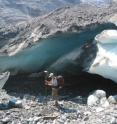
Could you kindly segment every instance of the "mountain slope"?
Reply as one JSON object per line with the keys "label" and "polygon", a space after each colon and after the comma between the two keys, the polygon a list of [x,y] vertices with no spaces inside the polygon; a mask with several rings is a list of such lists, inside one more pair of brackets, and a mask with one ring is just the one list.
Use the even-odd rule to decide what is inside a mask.
{"label": "mountain slope", "polygon": [[[11,27],[3,29],[0,30],[0,34],[1,48],[0,52],[3,53],[11,54],[13,52],[14,54],[19,51],[20,50],[32,45],[41,38],[45,38],[56,33],[69,32],[79,32],[89,30],[92,28],[95,28],[95,26],[106,23],[108,23],[108,21],[115,12],[116,14],[117,9],[116,4],[107,8],[99,8],[95,6],[87,5],[83,5],[72,7],[67,7],[60,9],[58,9],[55,11],[43,16],[35,18],[29,23],[25,23],[16,27]],[[19,50],[19,46],[21,44],[20,48]]]}
{"label": "mountain slope", "polygon": [[25,0],[0,0],[0,21],[2,24],[3,25],[15,24],[20,23],[26,21],[31,21],[29,20],[33,17],[36,17],[42,15],[58,8],[63,7],[69,5],[73,5],[79,3],[79,0],[56,0],[58,1],[54,0],[27,0],[29,1]]}
{"label": "mountain slope", "polygon": [[36,17],[47,13],[54,10],[62,7],[76,5],[82,3],[86,3],[96,5],[102,4],[106,4],[110,3],[115,0],[0,0],[0,21],[1,23],[0,28],[2,24],[4,26],[6,25],[13,24],[13,25],[24,22],[29,21],[33,18],[31,17]]}

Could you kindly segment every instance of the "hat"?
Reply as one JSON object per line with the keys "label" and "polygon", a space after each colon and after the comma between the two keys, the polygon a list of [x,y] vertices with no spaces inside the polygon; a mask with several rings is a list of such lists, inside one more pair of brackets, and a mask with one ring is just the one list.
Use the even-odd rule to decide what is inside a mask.
{"label": "hat", "polygon": [[44,73],[48,73],[47,69],[46,71],[45,69]]}
{"label": "hat", "polygon": [[52,73],[50,73],[49,76],[50,77],[54,76],[54,74]]}

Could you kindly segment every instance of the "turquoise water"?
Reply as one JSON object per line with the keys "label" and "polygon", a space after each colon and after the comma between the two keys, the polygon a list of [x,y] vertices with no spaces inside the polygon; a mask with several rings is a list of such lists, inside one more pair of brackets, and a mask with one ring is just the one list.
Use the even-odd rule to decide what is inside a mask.
{"label": "turquoise water", "polygon": [[[70,62],[65,62],[63,61],[67,61],[67,59],[66,59],[58,64],[57,65],[57,70],[60,66],[60,70],[64,70],[65,67],[69,68],[65,71],[69,70],[70,65],[72,67],[73,65],[73,70],[77,70],[78,67],[83,65],[79,65],[79,62],[75,63],[78,58],[80,48],[87,42],[92,42],[95,36],[99,33],[105,28],[109,28],[107,27],[101,26],[97,28],[86,32],[80,33],[64,34],[56,35],[56,36],[41,40],[41,41],[31,48],[26,49],[23,51],[13,56],[6,56],[0,57],[0,71],[4,71],[8,70],[12,72],[13,73],[30,73],[44,70],[49,69],[52,71],[52,70],[56,70],[56,67],[52,66],[58,60],[66,56],[68,57],[70,53],[74,52],[75,50],[76,58],[75,58],[74,54],[73,57],[74,59],[69,60]],[[63,62],[64,64],[64,66],[63,67]],[[85,60],[86,59],[82,60],[85,61]]]}

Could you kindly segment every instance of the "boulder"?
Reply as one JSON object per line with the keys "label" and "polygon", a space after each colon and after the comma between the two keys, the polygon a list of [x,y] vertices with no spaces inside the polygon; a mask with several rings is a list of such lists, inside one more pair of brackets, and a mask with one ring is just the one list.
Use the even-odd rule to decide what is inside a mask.
{"label": "boulder", "polygon": [[99,102],[99,98],[93,95],[90,95],[87,100],[87,105],[89,106],[93,106],[98,104]]}
{"label": "boulder", "polygon": [[105,108],[109,106],[109,102],[107,98],[106,97],[106,92],[102,90],[98,90],[94,91],[88,98],[87,101],[87,105],[90,106],[97,106],[100,107],[98,106],[103,107]]}
{"label": "boulder", "polygon": [[105,109],[101,107],[97,107],[96,110],[96,112],[100,112],[104,110]]}
{"label": "boulder", "polygon": [[10,122],[10,118],[6,117],[2,119],[3,124],[8,124],[6,123]]}
{"label": "boulder", "polygon": [[117,95],[113,96],[109,96],[108,99],[109,103],[114,104],[116,104],[117,102]]}
{"label": "boulder", "polygon": [[106,92],[102,90],[97,90],[92,94],[94,95],[100,99],[106,97]]}
{"label": "boulder", "polygon": [[109,106],[109,103],[106,97],[104,97],[100,99],[100,104],[101,106],[106,108],[107,107]]}
{"label": "boulder", "polygon": [[114,117],[112,117],[110,121],[110,124],[117,124],[117,119]]}
{"label": "boulder", "polygon": [[105,106],[109,105],[107,103],[106,96],[106,92],[102,90],[97,90],[93,92],[91,96],[90,94],[87,100],[88,107],[89,106],[91,106],[101,104],[101,105],[105,104]]}

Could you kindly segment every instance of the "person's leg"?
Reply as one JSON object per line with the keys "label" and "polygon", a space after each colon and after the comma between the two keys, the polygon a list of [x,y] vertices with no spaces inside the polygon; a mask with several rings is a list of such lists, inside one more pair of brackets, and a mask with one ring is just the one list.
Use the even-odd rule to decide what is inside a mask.
{"label": "person's leg", "polygon": [[55,101],[55,106],[58,106],[58,89],[56,88],[52,88],[52,96]]}

